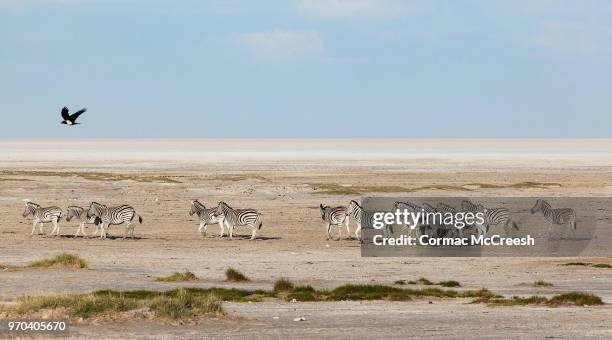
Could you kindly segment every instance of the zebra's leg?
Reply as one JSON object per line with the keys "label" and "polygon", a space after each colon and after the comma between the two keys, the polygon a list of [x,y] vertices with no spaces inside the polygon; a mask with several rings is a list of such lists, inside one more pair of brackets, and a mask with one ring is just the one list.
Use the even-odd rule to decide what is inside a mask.
{"label": "zebra's leg", "polygon": [[206,234],[206,230],[205,228],[203,233],[202,230],[203,229],[205,225],[202,221],[199,226],[198,231],[200,234],[202,239],[204,239],[204,238]]}
{"label": "zebra's leg", "polygon": [[38,224],[36,220],[34,220],[32,228],[31,235],[33,235],[37,225]]}
{"label": "zebra's leg", "polygon": [[131,231],[130,235],[131,233],[131,238],[133,239],[135,238],[134,233],[135,229],[135,225],[132,225],[131,228],[130,232]]}
{"label": "zebra's leg", "polygon": [[45,234],[43,229],[44,223],[42,222],[38,222],[39,232],[44,235]]}
{"label": "zebra's leg", "polygon": [[326,240],[329,240],[331,237],[330,230],[331,232],[331,223],[327,222],[326,225]]}
{"label": "zebra's leg", "polygon": [[361,231],[362,225],[361,227],[361,222],[358,221],[357,228],[355,232],[355,234],[356,238],[360,241],[362,240],[361,235]]}
{"label": "zebra's leg", "polygon": [[221,237],[221,239],[224,235],[225,230],[224,225],[224,221],[219,221],[220,232],[219,237]]}
{"label": "zebra's leg", "polygon": [[81,226],[81,230],[83,235],[83,237],[88,237],[88,236],[85,230],[85,222],[82,222]]}
{"label": "zebra's leg", "polygon": [[55,231],[55,236],[59,236],[59,225],[57,219],[53,219],[55,220],[52,220],[53,228],[52,235]]}
{"label": "zebra's leg", "polygon": [[255,240],[256,235],[257,231],[257,229],[256,225],[252,225],[254,226],[251,226],[252,230],[252,235],[250,239],[251,240]]}
{"label": "zebra's leg", "polygon": [[130,228],[130,224],[129,221],[126,225],[125,231],[124,232],[123,239],[126,239],[127,235],[128,236]]}
{"label": "zebra's leg", "polygon": [[228,222],[228,226],[229,238],[232,239],[233,239],[233,232],[234,226],[232,223],[231,226]]}
{"label": "zebra's leg", "polygon": [[345,220],[345,223],[347,231],[347,236],[350,240],[351,236],[350,229],[350,217],[348,214]]}

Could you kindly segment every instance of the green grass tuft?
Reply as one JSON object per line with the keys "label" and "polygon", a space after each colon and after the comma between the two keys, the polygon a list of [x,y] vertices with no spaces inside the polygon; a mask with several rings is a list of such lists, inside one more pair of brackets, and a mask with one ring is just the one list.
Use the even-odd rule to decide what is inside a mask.
{"label": "green grass tuft", "polygon": [[425,278],[422,277],[415,281],[410,281],[409,283],[413,284],[426,285],[434,285],[434,282],[431,281]]}
{"label": "green grass tuft", "polygon": [[405,280],[397,280],[393,283],[396,285],[406,285],[407,283],[407,281]]}
{"label": "green grass tuft", "polygon": [[543,280],[539,280],[534,282],[534,286],[539,287],[550,287],[555,286],[551,283]]}
{"label": "green grass tuft", "polygon": [[554,296],[550,299],[540,296],[523,297],[513,296],[512,298],[492,297],[485,297],[476,299],[471,303],[485,303],[491,306],[506,306],[527,305],[531,305],[535,304],[540,305],[545,305],[553,307],[564,305],[586,306],[599,305],[604,304],[600,297],[589,293],[572,292]]}
{"label": "green grass tuft", "polygon": [[603,305],[603,302],[601,298],[591,293],[573,292],[568,293],[557,295],[549,299],[548,304],[553,306],[562,305],[567,305],[567,304],[579,306]]}
{"label": "green grass tuft", "polygon": [[196,281],[200,279],[196,276],[196,275],[189,271],[184,271],[186,272],[176,272],[171,275],[164,277],[160,277],[156,279],[156,281],[167,282],[177,282]]}
{"label": "green grass tuft", "polygon": [[289,280],[285,278],[279,278],[274,284],[273,288],[274,292],[287,292],[293,290],[294,286],[294,284]]}
{"label": "green grass tuft", "polygon": [[305,286],[300,286],[296,287],[287,295],[286,300],[290,301],[294,299],[298,301],[304,302],[313,301],[319,301],[319,297],[317,296],[317,292],[312,286],[307,285]]}
{"label": "green grass tuft", "polygon": [[568,262],[570,263],[561,264],[564,266],[590,266],[591,264],[592,263],[578,262]]}
{"label": "green grass tuft", "polygon": [[47,258],[31,262],[26,267],[37,268],[62,267],[69,267],[81,269],[83,268],[87,268],[88,266],[87,262],[83,259],[76,255],[63,252],[65,253],[60,253],[50,258]]}
{"label": "green grass tuft", "polygon": [[172,319],[182,319],[209,314],[218,314],[223,312],[220,298],[210,291],[198,294],[186,289],[174,290],[172,295],[165,292],[149,292],[145,295],[124,293],[111,291],[102,291],[88,294],[62,295],[23,296],[16,299],[14,304],[0,308],[4,312],[19,315],[26,315],[46,309],[63,309],[71,317],[78,317],[87,318],[99,316],[114,315],[123,312],[144,308],[154,312],[156,317]]}
{"label": "green grass tuft", "polygon": [[231,267],[230,267],[226,270],[225,274],[226,276],[226,280],[230,282],[237,282],[250,281],[248,277],[247,277],[243,274],[235,269]]}
{"label": "green grass tuft", "polygon": [[612,269],[612,265],[608,264],[598,263],[600,264],[593,264],[592,266],[596,268],[601,268]]}
{"label": "green grass tuft", "polygon": [[461,287],[461,285],[458,281],[452,280],[449,280],[445,281],[441,281],[436,284],[444,287],[452,288],[450,287]]}

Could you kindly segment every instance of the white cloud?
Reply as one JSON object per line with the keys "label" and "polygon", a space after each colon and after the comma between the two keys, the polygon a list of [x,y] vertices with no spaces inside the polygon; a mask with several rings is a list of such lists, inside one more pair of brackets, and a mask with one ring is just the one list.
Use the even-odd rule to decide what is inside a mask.
{"label": "white cloud", "polygon": [[582,24],[555,22],[546,22],[541,25],[539,29],[530,41],[533,45],[562,52],[577,54],[591,54],[596,52],[603,42],[606,35],[606,31],[598,30],[596,26]]}
{"label": "white cloud", "polygon": [[398,16],[406,10],[406,2],[398,0],[300,0],[298,4],[298,9],[303,15],[320,18],[385,18]]}
{"label": "white cloud", "polygon": [[323,42],[318,32],[280,31],[274,31],[270,32],[259,32],[240,34],[239,40],[249,51],[252,56],[257,60],[261,62],[283,62],[301,59],[312,58],[321,56],[323,52]]}

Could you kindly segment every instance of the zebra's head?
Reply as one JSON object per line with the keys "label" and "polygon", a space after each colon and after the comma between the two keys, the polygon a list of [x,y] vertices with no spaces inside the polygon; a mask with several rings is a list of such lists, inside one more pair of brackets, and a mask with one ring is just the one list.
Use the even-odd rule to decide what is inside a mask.
{"label": "zebra's head", "polygon": [[67,208],[67,214],[66,221],[70,221],[73,218],[79,215],[79,212],[82,211],[82,208],[71,206]]}
{"label": "zebra's head", "polygon": [[216,213],[217,216],[221,215],[225,215],[226,211],[232,209],[228,204],[223,201],[219,201],[217,206]]}
{"label": "zebra's head", "polygon": [[195,214],[199,214],[204,208],[205,210],[205,206],[197,200],[193,200],[192,202],[191,200],[191,208],[189,214],[191,216],[193,216]]}
{"label": "zebra's head", "polygon": [[356,207],[361,208],[361,207],[357,201],[353,200],[351,200],[349,204],[349,209],[351,210]]}
{"label": "zebra's head", "polygon": [[530,210],[531,214],[534,214],[539,211],[542,211],[542,208],[544,204],[549,205],[542,199],[538,199],[535,204]]}
{"label": "zebra's head", "polygon": [[328,206],[322,203],[320,205],[320,210],[322,219],[326,218],[325,217],[325,214],[328,208]]}
{"label": "zebra's head", "polygon": [[22,215],[24,218],[29,216],[30,215],[34,216],[35,212],[38,207],[41,207],[37,204],[32,202],[28,199],[26,199],[25,201],[24,199],[25,205],[25,209]]}
{"label": "zebra's head", "polygon": [[96,202],[92,202],[90,205],[90,206],[87,213],[87,218],[89,219],[95,216],[96,217],[100,217],[100,214],[103,207],[105,207],[105,206],[101,204]]}

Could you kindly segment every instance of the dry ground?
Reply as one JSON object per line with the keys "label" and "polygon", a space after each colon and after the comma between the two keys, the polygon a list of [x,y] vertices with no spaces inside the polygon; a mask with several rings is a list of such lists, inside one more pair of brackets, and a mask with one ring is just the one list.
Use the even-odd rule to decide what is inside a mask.
{"label": "dry ground", "polygon": [[[425,277],[433,281],[458,280],[466,288],[485,287],[501,295],[549,295],[576,290],[595,293],[612,304],[612,269],[560,266],[577,259],[539,258],[361,258],[356,240],[326,241],[318,210],[319,203],[342,204],[361,196],[353,194],[325,194],[321,183],[378,187],[423,188],[412,195],[502,195],[507,196],[606,195],[612,194],[612,162],[610,142],[564,142],[561,148],[551,142],[491,142],[479,150],[479,142],[382,143],[366,142],[266,142],[144,141],[122,144],[114,142],[81,142],[74,151],[69,143],[1,141],[0,148],[0,264],[18,265],[63,251],[76,253],[91,263],[88,270],[24,269],[0,271],[0,300],[9,301],[21,294],[84,292],[102,289],[167,289],[179,286],[229,286],[270,289],[274,280],[281,276],[322,289],[348,283],[372,283],[391,284],[394,280]],[[73,327],[73,336],[114,338],[201,337],[356,338],[428,336],[440,337],[489,336],[504,337],[612,337],[612,305],[598,307],[491,307],[467,304],[469,300],[421,300],[408,302],[350,302],[288,303],[277,301],[226,304],[227,317],[211,319],[196,325],[171,325],[134,320],[101,324],[84,323]],[[61,222],[62,237],[30,236],[31,222],[21,217],[25,197],[44,205],[87,205],[93,200],[111,205],[131,203],[146,221],[136,227],[137,240],[73,238],[76,224]],[[198,237],[196,219],[188,217],[189,201],[196,198],[208,206],[224,200],[236,207],[257,207],[264,215],[264,225],[256,241],[247,241],[248,228],[238,229],[238,240],[218,239],[218,226],[212,226],[206,239]],[[188,269],[204,279],[201,283],[156,283],[153,278]],[[523,182],[559,183],[562,187],[481,189],[469,185],[471,192],[461,190],[471,183],[510,185]],[[223,271],[231,265],[254,279],[250,283],[230,284],[223,282]],[[553,283],[553,287],[537,288],[530,284],[541,279]],[[612,264],[612,258],[579,260]],[[109,234],[119,236],[124,228],[113,226]],[[450,186],[444,190],[426,188],[437,185]],[[300,315],[307,319],[302,322],[291,321]],[[402,196],[400,192],[375,195]]]}

